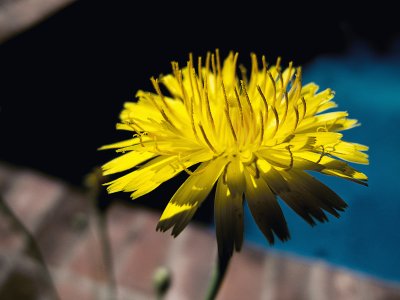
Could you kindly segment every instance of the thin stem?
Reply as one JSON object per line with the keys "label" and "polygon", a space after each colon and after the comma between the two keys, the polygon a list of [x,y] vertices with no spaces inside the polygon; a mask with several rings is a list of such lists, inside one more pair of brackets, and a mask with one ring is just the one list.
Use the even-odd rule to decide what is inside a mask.
{"label": "thin stem", "polygon": [[103,254],[103,259],[105,267],[107,279],[109,295],[111,297],[108,299],[117,299],[117,292],[116,281],[114,271],[112,255],[111,247],[108,233],[107,232],[107,217],[106,212],[102,212],[96,209],[97,213],[97,223],[102,252]]}
{"label": "thin stem", "polygon": [[27,244],[27,248],[33,256],[42,267],[44,271],[44,274],[47,280],[53,296],[56,300],[60,299],[55,286],[49,270],[46,264],[42,254],[38,245],[34,237],[26,227],[19,219],[8,205],[6,201],[0,196],[0,210],[6,215],[10,218],[14,228],[15,228],[23,234],[26,240]]}
{"label": "thin stem", "polygon": [[206,296],[205,300],[214,300],[216,297],[223,281],[230,261],[231,256],[227,257],[220,257],[218,254],[217,258],[217,262],[213,273],[211,278],[209,287]]}
{"label": "thin stem", "polygon": [[100,243],[106,275],[107,289],[108,294],[107,299],[117,299],[117,286],[114,271],[111,246],[109,236],[107,232],[107,213],[110,203],[111,202],[102,198],[101,187],[101,181],[103,178],[101,174],[101,169],[95,168],[85,179],[85,185],[87,188],[87,196],[92,203],[91,212],[92,218],[94,219],[98,234],[99,234]]}

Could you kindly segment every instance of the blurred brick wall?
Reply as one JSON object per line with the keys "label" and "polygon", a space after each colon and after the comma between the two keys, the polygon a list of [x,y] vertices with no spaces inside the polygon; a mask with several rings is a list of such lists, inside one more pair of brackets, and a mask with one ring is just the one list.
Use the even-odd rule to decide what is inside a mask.
{"label": "blurred brick wall", "polygon": [[[58,293],[62,300],[79,299],[113,299],[107,285],[107,275],[100,245],[100,235],[90,202],[82,191],[67,185],[55,179],[27,170],[16,169],[3,163],[0,167],[0,195],[35,237],[50,271]],[[108,231],[110,238],[117,285],[117,299],[155,299],[152,284],[153,273],[160,266],[167,266],[172,272],[172,285],[165,299],[203,299],[211,273],[216,250],[214,232],[193,223],[176,239],[167,234],[154,231],[159,214],[140,208],[134,209],[115,203],[108,213]],[[307,300],[350,299],[370,300],[381,299],[400,299],[400,287],[395,286],[338,268],[334,268],[322,261],[312,262],[265,251],[247,244],[241,253],[235,255],[219,295],[218,300],[231,299]],[[42,267],[34,256],[23,234],[15,228],[11,219],[3,213],[0,217],[0,299],[53,299],[50,287]]]}

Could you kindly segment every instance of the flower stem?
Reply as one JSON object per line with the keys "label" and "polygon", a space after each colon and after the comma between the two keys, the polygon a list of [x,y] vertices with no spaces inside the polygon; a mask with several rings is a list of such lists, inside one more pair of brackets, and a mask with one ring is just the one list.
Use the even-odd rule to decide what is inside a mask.
{"label": "flower stem", "polygon": [[110,297],[112,297],[108,299],[117,299],[117,288],[115,276],[114,271],[112,255],[110,242],[109,237],[107,231],[107,217],[106,212],[101,212],[97,211],[97,216],[96,216],[102,252],[103,254],[103,258],[105,266],[107,279],[108,291]]}
{"label": "flower stem", "polygon": [[216,297],[220,288],[226,273],[230,260],[231,256],[227,257],[220,257],[218,254],[217,258],[217,262],[211,278],[209,287],[206,296],[205,300],[214,300]]}
{"label": "flower stem", "polygon": [[110,240],[107,230],[107,213],[111,202],[108,200],[104,200],[101,187],[103,179],[100,168],[96,168],[86,176],[84,183],[87,189],[87,196],[91,203],[91,207],[90,214],[95,223],[100,242],[100,246],[102,253],[107,285],[107,299],[118,299],[117,294],[117,286],[114,268],[112,252]]}

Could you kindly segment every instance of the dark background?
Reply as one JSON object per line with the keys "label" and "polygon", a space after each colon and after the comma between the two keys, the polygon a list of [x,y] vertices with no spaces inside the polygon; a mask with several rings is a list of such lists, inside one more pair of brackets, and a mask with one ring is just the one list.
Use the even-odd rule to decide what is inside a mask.
{"label": "dark background", "polygon": [[[150,89],[149,77],[170,71],[170,60],[177,60],[184,65],[189,52],[199,55],[205,55],[206,51],[220,48],[223,57],[232,49],[240,52],[241,62],[248,65],[248,53],[266,54],[268,61],[275,61],[277,56],[282,56],[285,63],[292,59],[297,65],[305,65],[319,55],[344,53],[356,41],[365,42],[383,56],[390,47],[393,40],[399,36],[399,25],[395,18],[388,15],[389,9],[382,13],[371,8],[346,15],[338,15],[330,8],[304,7],[300,10],[291,6],[275,8],[265,2],[264,5],[241,2],[240,6],[231,3],[219,8],[214,3],[192,2],[180,5],[170,3],[161,5],[151,1],[134,4],[130,1],[82,1],[74,4],[46,21],[0,46],[0,135],[1,139],[0,160],[20,166],[32,168],[68,181],[73,184],[81,184],[83,176],[96,165],[100,165],[116,155],[111,152],[96,152],[98,146],[129,138],[129,134],[115,131],[115,124],[124,101],[133,101],[137,89]],[[184,179],[184,175],[143,199],[140,203],[151,197],[158,198],[147,202],[150,206],[165,206],[173,191],[169,187]]]}

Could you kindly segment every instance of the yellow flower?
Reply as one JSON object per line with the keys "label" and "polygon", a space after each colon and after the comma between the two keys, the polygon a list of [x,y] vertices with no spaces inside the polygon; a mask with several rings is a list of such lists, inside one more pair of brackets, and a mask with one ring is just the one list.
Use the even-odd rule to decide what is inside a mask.
{"label": "yellow flower", "polygon": [[[186,67],[180,69],[177,62],[172,62],[172,74],[151,79],[155,92],[138,91],[138,102],[126,102],[120,117],[122,122],[117,125],[117,129],[131,131],[134,138],[114,144],[105,146],[99,149],[116,149],[121,155],[103,166],[104,175],[111,174],[132,169],[129,173],[108,183],[108,193],[121,191],[132,192],[132,198],[137,198],[153,190],[182,171],[186,171],[190,175],[172,197],[162,215],[157,228],[162,231],[172,228],[172,235],[177,236],[185,227],[215,185],[215,222],[220,255],[232,255],[233,249],[240,250],[243,238],[243,199],[247,200],[250,210],[258,226],[270,243],[274,243],[274,234],[283,241],[289,238],[288,228],[277,200],[277,195],[299,215],[312,225],[327,220],[324,211],[338,217],[347,205],[337,194],[308,174],[308,170],[343,178],[366,185],[367,176],[349,166],[345,161],[368,165],[367,146],[343,141],[341,131],[358,126],[357,120],[347,118],[347,112],[341,111],[322,113],[337,106],[332,100],[334,93],[329,89],[319,92],[317,84],[311,83],[303,86],[301,80],[301,69],[293,67],[292,63],[282,72],[279,58],[276,64],[268,67],[264,55],[260,65],[255,54],[251,55],[251,69],[250,78],[246,78],[246,70],[241,66],[241,81],[236,74],[238,54],[230,53],[221,66],[218,49],[215,54],[208,53],[204,63],[201,57],[195,62],[190,54]],[[168,90],[169,96],[162,92],[160,83]]]}

